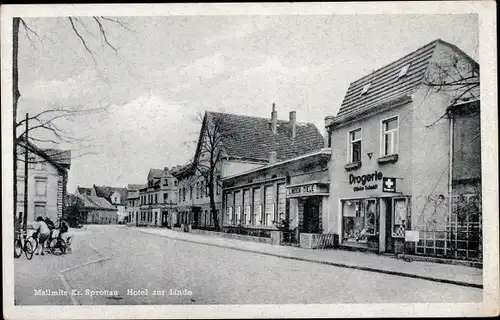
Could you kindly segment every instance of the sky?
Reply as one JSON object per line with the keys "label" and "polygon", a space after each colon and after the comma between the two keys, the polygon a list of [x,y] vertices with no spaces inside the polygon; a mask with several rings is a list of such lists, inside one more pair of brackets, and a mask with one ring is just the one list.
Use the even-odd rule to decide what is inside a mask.
{"label": "sky", "polygon": [[[107,185],[117,187],[145,183],[150,168],[161,168],[184,164],[193,157],[200,126],[198,116],[207,110],[265,117],[270,117],[272,103],[276,104],[279,119],[288,119],[289,111],[296,111],[298,122],[313,122],[323,134],[325,116],[336,115],[350,83],[438,38],[456,45],[478,62],[478,19],[476,15],[393,15],[303,15],[116,17],[123,25],[107,20],[103,25],[108,41],[117,51],[106,45],[97,25],[90,16],[81,18],[74,24],[95,57],[95,63],[75,33],[67,17],[49,18],[24,18],[25,22],[37,36],[21,27],[19,41],[19,83],[21,95],[18,115],[33,114],[56,107],[78,110],[97,110],[70,118],[57,119],[56,125],[75,140],[55,147],[72,150],[73,157],[68,184],[68,191],[73,193],[77,186]],[[52,148],[54,144],[40,144]]]}

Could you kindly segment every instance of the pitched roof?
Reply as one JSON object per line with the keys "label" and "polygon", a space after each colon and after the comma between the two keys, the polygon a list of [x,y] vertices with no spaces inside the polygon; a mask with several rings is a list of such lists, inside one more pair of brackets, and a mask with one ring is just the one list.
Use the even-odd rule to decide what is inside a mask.
{"label": "pitched roof", "polygon": [[[424,77],[428,69],[437,46],[442,45],[446,46],[467,59],[471,63],[478,64],[455,46],[438,39],[383,67],[355,81],[350,84],[338,113],[333,122],[342,122],[356,116],[370,111],[389,103],[401,101],[405,102],[410,95],[424,82]],[[398,77],[404,66],[409,66],[404,76]],[[363,90],[367,88],[366,94],[362,94]]]}
{"label": "pitched roof", "polygon": [[161,178],[163,174],[164,169],[157,169],[151,168],[150,171],[151,176],[154,178]]}
{"label": "pitched roof", "polygon": [[[27,149],[31,152],[32,152],[40,156],[49,162],[53,165],[59,170],[63,172],[67,172],[67,171],[70,167],[69,165],[61,163],[60,160],[56,161],[57,155],[56,157],[52,157],[47,153],[45,149],[42,149],[37,146],[33,143],[29,141],[27,142],[23,139],[21,139],[18,143],[19,147],[24,148],[26,144],[27,145]],[[65,150],[63,154],[67,154]],[[51,150],[56,150],[54,149],[48,149]],[[69,152],[70,155],[70,151],[66,151]]]}
{"label": "pitched roof", "polygon": [[128,190],[138,190],[144,186],[141,184],[128,184],[127,187]]}
{"label": "pitched roof", "polygon": [[78,193],[84,195],[82,194],[89,195],[90,197],[92,190],[92,188],[78,187],[77,186]]}
{"label": "pitched roof", "polygon": [[111,201],[110,197],[115,191],[119,193],[121,198],[121,205],[126,205],[127,199],[127,189],[125,188],[121,188],[106,186],[94,186],[96,193],[97,197],[102,197],[109,201]]}
{"label": "pitched roof", "polygon": [[85,208],[94,209],[116,210],[117,210],[114,206],[105,199],[101,197],[92,196],[84,194],[79,194],[81,195],[76,195],[83,201],[83,205]]}
{"label": "pitched roof", "polygon": [[70,170],[71,162],[71,151],[69,150],[63,150],[57,149],[50,148],[46,149],[42,149],[45,153],[55,161],[61,165],[66,167]]}
{"label": "pitched roof", "polygon": [[273,133],[269,125],[271,120],[267,118],[206,111],[206,115],[212,119],[223,119],[224,125],[229,127],[231,131],[229,135],[225,135],[222,143],[228,156],[233,157],[254,160],[268,161],[272,151],[276,152],[277,160],[283,160],[291,158],[317,150],[321,149],[324,145],[324,138],[313,123],[306,123],[296,122],[296,137],[292,138],[292,126],[289,121],[281,120],[277,120],[277,133]]}

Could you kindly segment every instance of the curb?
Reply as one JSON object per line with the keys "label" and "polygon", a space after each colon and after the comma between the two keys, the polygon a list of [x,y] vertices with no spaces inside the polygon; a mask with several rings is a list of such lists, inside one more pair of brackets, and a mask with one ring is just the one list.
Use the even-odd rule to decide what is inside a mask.
{"label": "curb", "polygon": [[163,237],[175,240],[200,244],[216,247],[229,249],[277,257],[283,258],[291,260],[303,261],[338,267],[370,272],[393,275],[436,282],[476,288],[483,289],[483,285],[481,284],[471,283],[462,281],[438,278],[427,276],[423,276],[410,273],[366,267],[326,261],[307,258],[288,256],[274,253],[264,252],[256,250],[234,247],[202,242],[194,240],[182,239],[166,235],[153,233],[138,229],[133,230],[150,235]]}

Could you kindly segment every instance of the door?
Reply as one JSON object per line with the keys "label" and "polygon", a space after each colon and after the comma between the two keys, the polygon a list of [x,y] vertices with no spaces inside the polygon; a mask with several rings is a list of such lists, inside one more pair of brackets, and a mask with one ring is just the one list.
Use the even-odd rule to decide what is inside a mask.
{"label": "door", "polygon": [[307,198],[304,200],[303,217],[303,233],[320,233],[319,205],[319,203],[316,199],[312,198]]}

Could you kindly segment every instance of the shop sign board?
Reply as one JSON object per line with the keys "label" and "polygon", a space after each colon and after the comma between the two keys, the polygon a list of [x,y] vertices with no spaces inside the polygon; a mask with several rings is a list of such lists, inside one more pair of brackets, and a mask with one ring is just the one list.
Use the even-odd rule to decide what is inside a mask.
{"label": "shop sign board", "polygon": [[308,183],[303,185],[299,185],[289,186],[288,185],[286,193],[287,197],[313,196],[314,195],[323,195],[328,194],[328,184],[326,183],[320,183],[314,182],[316,183]]}
{"label": "shop sign board", "polygon": [[382,172],[374,171],[373,173],[356,176],[357,175],[351,174],[349,176],[349,185],[355,185],[352,190],[355,192],[367,190],[371,190],[378,189],[378,182],[384,179]]}
{"label": "shop sign board", "polygon": [[405,233],[405,241],[410,242],[418,242],[419,240],[419,231],[411,230],[406,230]]}
{"label": "shop sign board", "polygon": [[287,195],[306,194],[315,193],[316,191],[316,185],[314,184],[310,184],[308,185],[304,185],[300,186],[290,187],[287,189]]}
{"label": "shop sign board", "polygon": [[390,177],[385,177],[383,178],[383,182],[382,191],[385,192],[396,192],[396,178]]}

